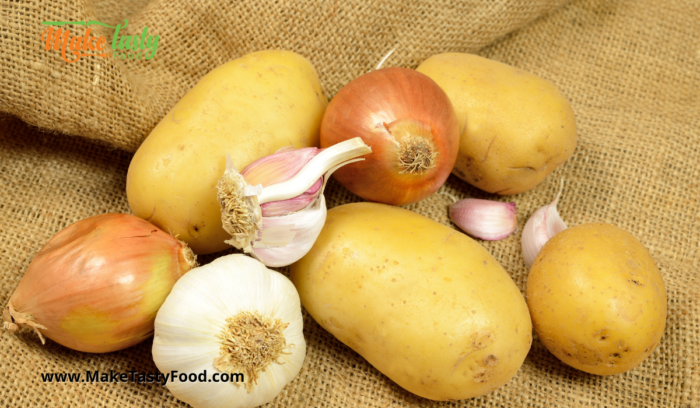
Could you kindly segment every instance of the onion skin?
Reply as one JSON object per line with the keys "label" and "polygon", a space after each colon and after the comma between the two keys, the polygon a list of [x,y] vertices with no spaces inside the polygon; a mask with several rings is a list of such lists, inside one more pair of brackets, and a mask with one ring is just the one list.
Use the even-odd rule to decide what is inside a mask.
{"label": "onion skin", "polygon": [[[186,245],[141,218],[125,214],[103,214],[79,221],[64,229],[46,243],[34,258],[3,312],[4,326],[14,332],[21,326],[37,324],[46,328],[34,328],[38,333],[74,350],[96,353],[111,352],[132,346],[151,336],[153,332],[155,316],[176,281],[186,272],[196,265],[195,256]],[[28,324],[22,320],[30,316]]]}
{"label": "onion skin", "polygon": [[[457,118],[451,103],[444,91],[430,78],[416,71],[404,68],[393,67],[376,70],[355,79],[340,90],[328,105],[321,123],[320,147],[324,148],[354,137],[361,137],[374,153],[364,156],[365,160],[347,165],[337,170],[333,175],[342,185],[352,192],[367,200],[396,205],[405,205],[417,202],[433,193],[442,186],[452,170],[457,157],[459,142],[459,127]],[[401,144],[408,140],[408,135],[419,136],[428,143],[435,154],[431,164],[416,172],[405,171],[399,160]]]}

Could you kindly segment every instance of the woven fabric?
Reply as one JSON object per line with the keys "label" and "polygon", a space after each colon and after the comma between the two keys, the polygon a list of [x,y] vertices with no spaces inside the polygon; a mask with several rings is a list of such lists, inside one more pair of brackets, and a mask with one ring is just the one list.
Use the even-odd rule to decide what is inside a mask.
{"label": "woven fabric", "polygon": [[[329,98],[354,77],[372,68],[391,47],[398,49],[385,65],[414,68],[429,55],[450,51],[472,52],[522,68],[552,81],[570,98],[577,120],[579,142],[573,157],[533,190],[512,197],[493,197],[452,176],[438,193],[408,208],[454,228],[446,212],[452,198],[474,197],[516,202],[519,230],[536,209],[552,201],[563,178],[566,186],[557,208],[569,226],[598,221],[613,223],[635,235],[650,251],[660,267],[668,293],[668,320],[660,346],[640,365],[627,373],[605,377],[589,375],[562,364],[536,339],[521,369],[509,383],[486,396],[464,401],[434,402],[409,394],[320,327],[305,313],[304,331],[309,350],[301,372],[269,407],[551,407],[700,408],[700,217],[694,206],[700,202],[700,6],[697,2],[678,0],[621,1],[575,0],[570,3],[525,0],[453,2],[333,2],[323,3],[239,1],[226,4],[216,2],[118,1],[0,1],[0,110],[7,113],[0,117],[0,279],[0,300],[4,307],[35,254],[48,239],[73,222],[103,212],[129,212],[125,193],[126,173],[132,152],[169,108],[208,71],[230,59],[258,49],[287,48],[304,54],[315,64]],[[95,407],[186,407],[159,384],[43,384],[40,373],[130,372],[155,373],[150,340],[116,353],[89,354],[72,351],[49,341],[43,346],[32,332],[0,332],[0,406]],[[157,56],[151,61],[124,61],[90,58],[68,65],[56,53],[44,51],[40,38],[42,20],[98,20],[114,25],[126,17],[133,28],[147,26],[163,40]],[[503,241],[481,242],[497,258],[524,292],[527,276],[517,233]],[[329,207],[361,200],[331,180],[326,191]],[[206,263],[219,254],[202,257]]]}
{"label": "woven fabric", "polygon": [[[560,5],[566,0],[502,0],[491,2],[477,0],[418,2],[395,0],[368,2],[360,0],[338,2],[298,1],[214,1],[174,2],[167,0],[138,1],[92,0],[44,0],[22,1],[2,0],[0,4],[3,22],[0,28],[0,54],[4,65],[0,75],[0,111],[11,113],[32,125],[69,134],[102,140],[129,151],[134,151],[163,116],[208,71],[230,60],[260,49],[285,49],[295,51],[310,59],[324,80],[329,97],[345,83],[370,69],[394,46],[398,49],[394,61],[396,65],[415,66],[430,55],[448,50],[474,51]],[[147,60],[122,60],[118,58],[82,58],[73,63],[66,63],[58,52],[46,52],[42,34],[47,27],[42,21],[92,21],[101,19],[106,24],[129,23],[121,35],[138,35],[145,26],[160,39],[155,59]],[[103,35],[110,43],[114,30],[94,24],[90,27],[92,35]],[[86,26],[68,26],[74,36],[85,34]]]}

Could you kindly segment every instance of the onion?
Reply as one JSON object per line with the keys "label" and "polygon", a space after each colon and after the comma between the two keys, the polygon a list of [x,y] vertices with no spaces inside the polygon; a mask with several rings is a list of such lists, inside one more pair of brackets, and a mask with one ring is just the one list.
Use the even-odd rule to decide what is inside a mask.
{"label": "onion", "polygon": [[43,335],[73,350],[98,353],[119,350],[136,344],[152,335],[156,313],[178,279],[196,265],[195,256],[186,245],[141,218],[124,214],[103,214],[76,222],[55,235],[36,255],[3,311],[4,328],[15,331],[24,326],[33,328],[44,343]]}
{"label": "onion", "polygon": [[396,205],[404,205],[416,202],[430,195],[440,188],[452,171],[458,153],[459,137],[458,121],[451,103],[445,93],[432,79],[414,70],[396,67],[375,70],[355,79],[342,88],[330,102],[322,119],[320,135],[321,147],[324,148],[354,137],[361,137],[374,153],[366,156],[364,161],[349,164],[337,170],[333,176],[347,189],[367,200]]}

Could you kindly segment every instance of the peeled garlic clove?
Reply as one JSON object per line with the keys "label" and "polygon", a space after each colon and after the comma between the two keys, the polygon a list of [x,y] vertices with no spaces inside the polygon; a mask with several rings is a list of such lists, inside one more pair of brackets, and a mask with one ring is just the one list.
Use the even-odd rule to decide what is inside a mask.
{"label": "peeled garlic clove", "polygon": [[252,408],[271,402],[300,371],[306,354],[306,345],[303,334],[303,320],[299,295],[290,280],[280,273],[265,268],[259,261],[241,254],[233,254],[218,258],[207,265],[191,270],[176,283],[156,316],[152,353],[155,364],[166,380],[165,385],[175,397],[195,408]]}
{"label": "peeled garlic clove", "polygon": [[524,227],[521,241],[523,257],[528,268],[531,266],[540,250],[548,240],[556,234],[568,228],[561,218],[557,210],[556,205],[561,194],[562,190],[560,190],[552,203],[540,208],[529,218]]}
{"label": "peeled garlic clove", "polygon": [[258,238],[253,244],[253,256],[263,262],[266,266],[275,267],[285,266],[295,262],[308,253],[318,237],[325,223],[327,210],[324,196],[322,195],[311,208],[291,214],[275,217],[263,217],[262,228],[258,234]]}
{"label": "peeled garlic clove", "polygon": [[511,235],[517,228],[516,211],[516,207],[515,203],[507,203],[495,201],[479,199],[468,198],[459,201],[450,206],[449,214],[452,221],[461,229],[471,236],[485,240],[498,240],[503,239]]}

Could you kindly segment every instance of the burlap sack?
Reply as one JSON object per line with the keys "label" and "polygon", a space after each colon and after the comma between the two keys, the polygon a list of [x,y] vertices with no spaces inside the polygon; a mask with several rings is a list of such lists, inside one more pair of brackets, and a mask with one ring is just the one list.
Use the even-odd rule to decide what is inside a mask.
{"label": "burlap sack", "polygon": [[[3,0],[0,46],[5,65],[0,76],[0,111],[12,113],[30,124],[46,129],[102,140],[129,151],[134,151],[163,116],[204,74],[224,62],[260,49],[289,49],[303,54],[317,67],[329,97],[351,79],[369,70],[393,47],[399,48],[392,63],[412,67],[431,55],[448,50],[476,50],[561,4],[566,0],[518,0],[406,3],[400,0],[369,2],[361,0],[329,2],[307,1],[215,1],[175,2],[167,0],[140,1],[98,0],[40,0],[19,2]],[[46,27],[41,21],[99,21],[109,25],[124,24],[124,19],[129,20],[123,35],[138,35],[144,27],[161,39],[152,60],[121,60],[117,58],[82,58],[74,63],[66,63],[57,52],[47,52],[41,38]],[[91,32],[111,40],[114,30],[93,24]],[[84,35],[86,26],[68,26],[74,35]]]}
{"label": "burlap sack", "polygon": [[[604,0],[578,0],[552,11],[559,4],[521,0],[464,3],[343,2],[312,4],[243,1],[228,5],[205,1],[173,4],[167,1],[23,2],[0,0],[0,110],[15,116],[0,117],[0,267],[2,283],[0,302],[5,305],[34,255],[49,238],[72,222],[102,212],[129,212],[124,191],[126,172],[132,152],[164,113],[206,72],[226,60],[260,48],[289,48],[311,58],[330,97],[348,80],[372,67],[385,51],[397,46],[397,53],[387,64],[414,68],[426,56],[443,51],[472,51],[522,68],[554,81],[571,100],[578,120],[579,144],[573,158],[532,191],[507,198],[517,203],[520,228],[535,209],[551,201],[563,177],[566,187],[558,209],[569,226],[598,220],[613,223],[633,233],[652,253],[664,276],[668,293],[668,321],[660,346],[643,364],[627,373],[608,377],[588,375],[563,365],[536,340],[522,368],[508,384],[488,395],[473,400],[438,403],[419,398],[401,389],[305,315],[305,334],[309,350],[301,373],[270,406],[283,407],[631,407],[700,407],[700,277],[700,218],[695,207],[700,198],[700,5],[684,1],[609,2]],[[87,370],[157,372],[150,355],[151,340],[126,350],[102,355],[75,352],[49,341],[44,347],[31,332],[17,335],[1,332],[0,406],[156,407],[185,406],[157,384],[43,384],[40,373],[83,373]],[[161,49],[152,61],[135,63],[88,59],[70,65],[41,48],[39,21],[93,19],[113,24],[126,17],[133,27],[149,26],[162,37]],[[524,290],[527,272],[520,253],[520,232],[505,240],[484,243]],[[451,226],[445,207],[451,202],[446,195],[436,194],[408,208]],[[441,192],[461,197],[494,198],[451,176]],[[327,192],[329,206],[360,200],[332,181]],[[44,133],[25,123],[54,131]]]}

